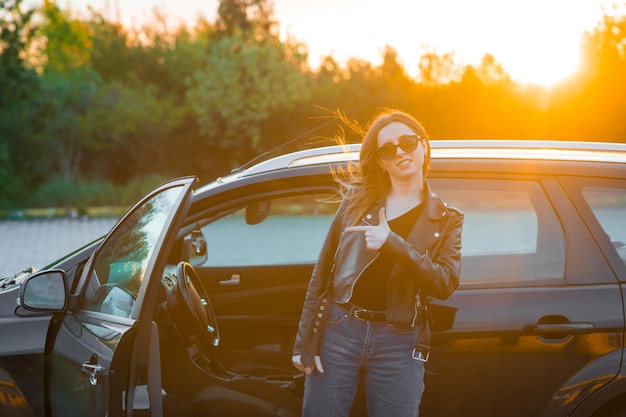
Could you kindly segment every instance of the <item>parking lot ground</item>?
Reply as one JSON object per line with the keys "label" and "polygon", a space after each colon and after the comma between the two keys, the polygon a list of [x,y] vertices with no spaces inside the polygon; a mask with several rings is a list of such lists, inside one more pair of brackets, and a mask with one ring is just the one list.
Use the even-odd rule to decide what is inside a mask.
{"label": "parking lot ground", "polygon": [[0,277],[12,274],[29,267],[41,268],[107,233],[118,220],[114,218],[63,218],[61,219],[24,220],[12,220],[0,221]]}

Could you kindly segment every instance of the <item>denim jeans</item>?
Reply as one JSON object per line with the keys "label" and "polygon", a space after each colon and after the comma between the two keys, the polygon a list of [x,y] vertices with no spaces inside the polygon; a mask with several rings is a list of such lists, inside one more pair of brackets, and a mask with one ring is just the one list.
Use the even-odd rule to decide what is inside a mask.
{"label": "denim jeans", "polygon": [[417,337],[417,329],[407,329],[395,328],[382,322],[364,321],[353,316],[353,308],[331,303],[323,333],[320,342],[320,355],[324,373],[314,371],[306,376],[303,409],[303,417],[348,417],[362,371],[363,372],[369,417],[416,417],[419,413],[419,405],[424,388],[424,363],[413,359],[412,354]]}

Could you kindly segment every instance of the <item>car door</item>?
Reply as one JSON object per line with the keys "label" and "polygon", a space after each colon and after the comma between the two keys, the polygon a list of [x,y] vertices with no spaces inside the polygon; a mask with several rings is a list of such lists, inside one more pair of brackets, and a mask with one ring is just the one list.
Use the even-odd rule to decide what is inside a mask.
{"label": "car door", "polygon": [[596,243],[556,179],[550,176],[497,178],[484,174],[478,178],[432,179],[433,188],[449,203],[458,207],[465,213],[462,247],[461,285],[448,300],[433,300],[433,349],[426,367],[426,386],[421,411],[426,415],[465,416],[503,416],[514,417],[547,415],[551,416],[568,415],[583,399],[609,382],[619,371],[621,359],[621,334],[624,324],[620,286]]}
{"label": "car door", "polygon": [[162,254],[166,253],[172,245],[171,230],[177,228],[188,207],[194,178],[184,178],[169,182],[152,191],[139,202],[114,226],[85,266],[76,286],[71,291],[69,308],[64,317],[56,317],[46,347],[50,359],[47,368],[47,415],[54,417],[87,416],[129,416],[141,410],[155,416],[160,416],[160,372],[155,330],[152,324],[153,294],[158,286],[164,263]]}
{"label": "car door", "polygon": [[334,186],[291,185],[285,180],[279,189],[248,190],[244,199],[233,200],[218,213],[212,212],[201,229],[206,241],[206,260],[193,264],[210,297],[220,327],[221,341],[220,359],[226,368],[239,374],[266,376],[271,375],[274,380],[289,379],[298,373],[291,363],[292,349],[306,291],[313,267],[339,203]]}

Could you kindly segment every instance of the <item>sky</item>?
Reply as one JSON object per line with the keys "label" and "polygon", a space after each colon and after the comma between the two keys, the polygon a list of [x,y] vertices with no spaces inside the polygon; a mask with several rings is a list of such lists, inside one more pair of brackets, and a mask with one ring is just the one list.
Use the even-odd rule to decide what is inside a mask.
{"label": "sky", "polygon": [[[310,64],[315,69],[322,57],[331,54],[340,64],[349,58],[364,59],[376,65],[380,64],[385,44],[397,50],[399,60],[409,75],[417,76],[419,57],[427,50],[440,54],[453,53],[458,63],[477,66],[484,54],[490,53],[517,82],[534,83],[549,86],[571,75],[579,63],[581,39],[584,33],[595,28],[601,19],[603,7],[613,15],[612,6],[615,0],[273,0],[274,16],[279,23],[282,40],[288,36],[307,45]],[[118,17],[126,25],[137,25],[151,20],[155,7],[172,19],[172,28],[177,20],[193,23],[200,14],[214,22],[217,15],[218,0],[59,0],[58,4],[79,12],[88,5],[110,17]],[[625,15],[626,0],[617,0],[620,15]]]}

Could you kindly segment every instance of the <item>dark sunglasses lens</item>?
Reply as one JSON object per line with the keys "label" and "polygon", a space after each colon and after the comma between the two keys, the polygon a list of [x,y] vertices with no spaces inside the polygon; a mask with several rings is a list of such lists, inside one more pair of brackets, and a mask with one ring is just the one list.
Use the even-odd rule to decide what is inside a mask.
{"label": "dark sunglasses lens", "polygon": [[404,152],[409,153],[413,152],[416,149],[419,142],[418,138],[415,136],[409,136],[411,137],[407,137],[400,141],[398,145]]}
{"label": "dark sunglasses lens", "polygon": [[379,157],[384,160],[390,160],[394,158],[396,154],[396,146],[392,144],[387,144],[377,149],[377,152]]}

